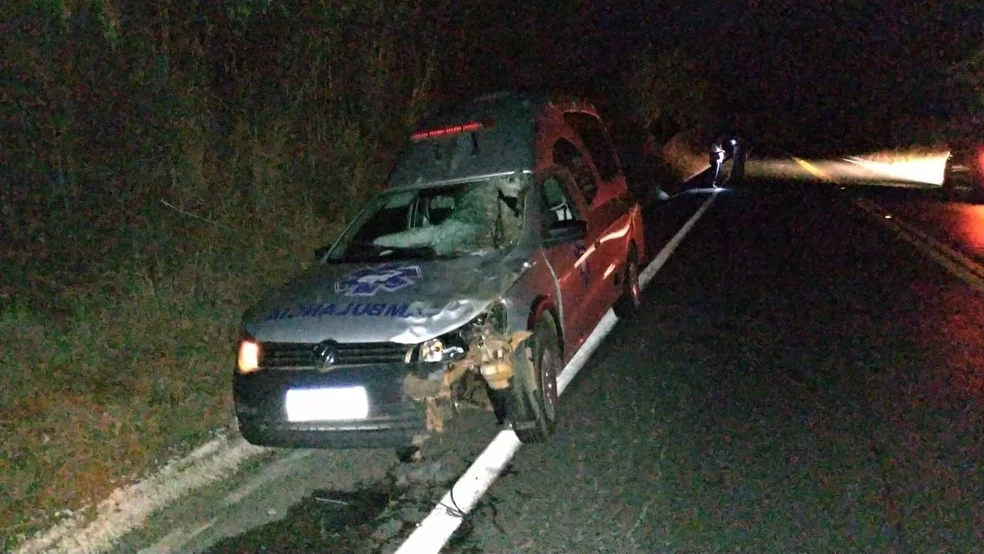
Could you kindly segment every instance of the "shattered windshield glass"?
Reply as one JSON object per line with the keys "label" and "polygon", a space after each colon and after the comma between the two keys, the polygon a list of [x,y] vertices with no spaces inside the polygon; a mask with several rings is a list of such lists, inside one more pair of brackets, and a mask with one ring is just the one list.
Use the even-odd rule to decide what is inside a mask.
{"label": "shattered windshield glass", "polygon": [[329,261],[366,261],[410,259],[451,258],[489,252],[516,244],[522,229],[524,196],[529,176],[517,174],[470,182],[408,190],[394,190],[380,195],[363,212],[328,257]]}

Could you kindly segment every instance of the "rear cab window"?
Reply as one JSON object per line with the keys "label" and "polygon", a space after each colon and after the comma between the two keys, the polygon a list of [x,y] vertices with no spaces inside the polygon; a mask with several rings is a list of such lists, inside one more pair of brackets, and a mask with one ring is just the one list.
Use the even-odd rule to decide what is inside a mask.
{"label": "rear cab window", "polygon": [[582,153],[578,147],[566,139],[558,139],[553,146],[553,162],[567,169],[573,177],[583,197],[586,204],[590,206],[598,192],[598,183],[590,162]]}
{"label": "rear cab window", "polygon": [[585,146],[589,150],[601,179],[607,181],[614,179],[619,174],[619,166],[610,140],[600,120],[586,113],[568,112],[564,114],[565,122],[577,132]]}

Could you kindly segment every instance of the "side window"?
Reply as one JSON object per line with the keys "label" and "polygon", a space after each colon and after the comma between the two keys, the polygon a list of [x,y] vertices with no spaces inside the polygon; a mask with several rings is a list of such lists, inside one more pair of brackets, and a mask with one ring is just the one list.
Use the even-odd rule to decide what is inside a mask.
{"label": "side window", "polygon": [[564,182],[555,175],[551,175],[544,180],[541,186],[541,212],[545,228],[558,222],[578,219],[575,203],[570,198]]}
{"label": "side window", "polygon": [[553,161],[569,170],[583,196],[586,203],[590,205],[597,192],[598,185],[590,166],[583,157],[580,150],[572,143],[561,138],[555,144],[553,150]]}
{"label": "side window", "polygon": [[597,118],[583,113],[571,112],[564,115],[566,123],[576,130],[590,153],[601,178],[607,181],[615,177],[618,173],[618,167],[611,143],[601,123]]}

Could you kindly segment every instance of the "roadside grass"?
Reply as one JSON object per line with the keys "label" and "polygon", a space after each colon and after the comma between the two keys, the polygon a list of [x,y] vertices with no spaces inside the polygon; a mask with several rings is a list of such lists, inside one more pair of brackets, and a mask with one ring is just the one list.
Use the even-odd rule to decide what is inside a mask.
{"label": "roadside grass", "polygon": [[[312,261],[314,248],[331,243],[388,168],[388,158],[371,159],[373,143],[349,129],[335,133],[337,167],[323,176],[335,189],[321,199],[297,195],[296,187],[285,187],[283,171],[276,166],[286,153],[257,144],[240,146],[247,155],[263,148],[268,157],[250,157],[254,193],[245,199],[232,197],[209,204],[206,199],[167,196],[108,242],[91,247],[68,243],[61,248],[83,250],[81,263],[59,263],[59,253],[46,253],[44,271],[33,271],[28,263],[8,274],[0,294],[0,347],[7,370],[0,380],[0,442],[0,545],[4,551],[67,516],[91,516],[85,509],[177,456],[183,455],[232,424],[231,374],[241,312],[266,291],[284,282]],[[212,165],[202,172],[231,183],[232,179]]]}
{"label": "roadside grass", "polygon": [[215,430],[231,423],[229,384],[238,317],[257,291],[297,271],[296,263],[326,239],[325,235],[296,233],[292,244],[260,249],[223,244],[229,252],[222,253],[214,241],[171,274],[136,268],[126,273],[111,275],[90,286],[74,286],[52,302],[62,311],[38,311],[24,303],[12,305],[0,312],[0,347],[8,369],[0,405],[0,438],[5,446],[0,457],[0,528],[11,534],[22,534],[50,524],[57,518],[107,496],[115,488],[206,440]]}
{"label": "roadside grass", "polygon": [[333,0],[290,10],[248,2],[174,6],[125,1],[56,1],[18,4],[0,15],[9,32],[0,36],[5,66],[15,85],[0,90],[11,131],[0,138],[8,163],[0,166],[0,234],[4,239],[0,254],[0,348],[5,368],[0,377],[0,550],[9,551],[21,539],[89,506],[199,444],[232,422],[230,379],[241,312],[266,290],[286,280],[312,259],[312,249],[329,243],[382,181],[394,155],[425,107],[435,76],[429,12],[394,2],[355,6]]}

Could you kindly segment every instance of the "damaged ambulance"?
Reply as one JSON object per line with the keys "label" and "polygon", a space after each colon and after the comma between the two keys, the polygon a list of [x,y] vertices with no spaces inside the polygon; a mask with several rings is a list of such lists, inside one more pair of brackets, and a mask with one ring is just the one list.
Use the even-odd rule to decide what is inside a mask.
{"label": "damaged ambulance", "polygon": [[510,424],[524,444],[550,439],[557,423],[557,376],[611,306],[619,317],[631,316],[640,306],[639,265],[644,258],[643,222],[639,205],[632,199],[606,129],[591,104],[501,92],[460,104],[428,121],[412,138],[381,191],[356,217],[332,246],[319,253],[319,263],[244,313],[233,384],[238,427],[249,443],[293,447],[411,447],[444,428],[447,420],[465,406],[481,406],[493,413],[501,424]]}

